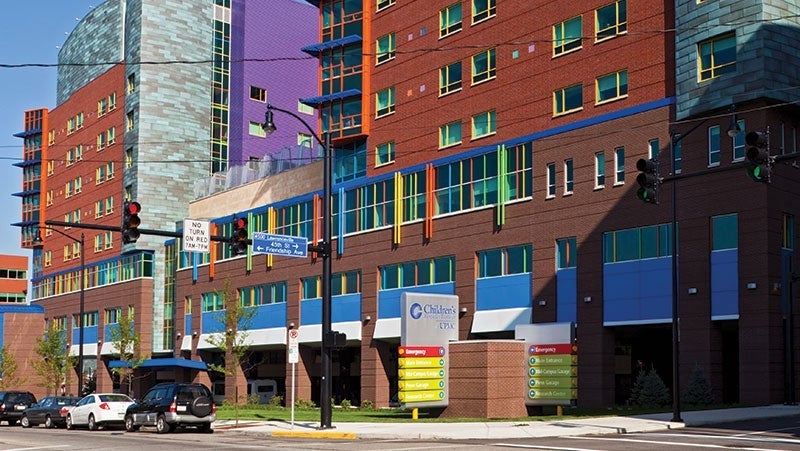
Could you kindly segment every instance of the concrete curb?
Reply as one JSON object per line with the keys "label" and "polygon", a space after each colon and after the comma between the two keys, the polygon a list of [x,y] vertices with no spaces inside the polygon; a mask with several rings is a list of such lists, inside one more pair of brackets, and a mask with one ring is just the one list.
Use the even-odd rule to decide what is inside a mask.
{"label": "concrete curb", "polygon": [[351,440],[358,438],[355,433],[347,432],[319,431],[273,431],[270,435],[274,437],[280,437],[303,438],[326,439]]}

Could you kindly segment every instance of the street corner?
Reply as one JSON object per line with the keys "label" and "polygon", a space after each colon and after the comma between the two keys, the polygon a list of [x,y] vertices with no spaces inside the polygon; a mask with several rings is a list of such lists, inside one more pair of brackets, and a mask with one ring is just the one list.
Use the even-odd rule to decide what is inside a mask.
{"label": "street corner", "polygon": [[274,437],[291,438],[308,438],[319,439],[342,440],[353,440],[357,438],[356,433],[351,432],[322,430],[306,431],[282,430],[278,431],[274,431],[270,434]]}

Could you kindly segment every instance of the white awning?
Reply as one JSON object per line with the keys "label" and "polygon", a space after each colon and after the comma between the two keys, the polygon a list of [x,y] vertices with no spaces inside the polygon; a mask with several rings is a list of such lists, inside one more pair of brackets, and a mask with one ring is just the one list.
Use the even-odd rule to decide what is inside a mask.
{"label": "white awning", "polygon": [[532,316],[532,308],[528,307],[526,308],[498,309],[494,310],[480,310],[475,312],[473,319],[471,330],[472,333],[485,333],[490,332],[513,331],[518,324],[530,324]]}
{"label": "white awning", "polygon": [[377,320],[373,334],[373,338],[377,339],[400,338],[401,318],[399,317],[393,318],[379,319]]}
{"label": "white awning", "polygon": [[[347,341],[355,340],[360,341],[362,338],[361,329],[362,331],[362,324],[358,321],[353,321],[351,322],[337,322],[332,324],[332,330],[346,334]],[[300,326],[298,339],[299,343],[321,343],[322,329],[321,324],[317,324],[311,325]]]}
{"label": "white awning", "polygon": [[[97,343],[84,343],[83,348],[83,353],[84,357],[92,357],[96,358],[98,351],[98,347]],[[79,351],[80,345],[71,345],[69,353],[70,356],[77,356],[81,353]]]}

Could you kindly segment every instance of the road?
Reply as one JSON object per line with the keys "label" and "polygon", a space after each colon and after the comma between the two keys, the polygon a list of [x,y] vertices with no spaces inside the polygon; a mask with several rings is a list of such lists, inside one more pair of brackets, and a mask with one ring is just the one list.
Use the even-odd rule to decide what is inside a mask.
{"label": "road", "polygon": [[130,434],[119,428],[92,432],[84,430],[69,431],[62,429],[52,430],[40,428],[24,429],[18,426],[0,426],[0,451],[93,450],[210,450],[322,450],[345,451],[378,450],[382,451],[495,450],[607,451],[650,451],[684,449],[688,450],[721,449],[744,449],[756,451],[777,450],[800,451],[800,417],[788,417],[777,419],[725,424],[702,428],[694,427],[651,433],[597,435],[593,436],[490,440],[319,440],[280,438],[229,431],[218,431],[213,434],[204,434],[193,431],[180,431],[170,434],[158,435],[151,428]]}

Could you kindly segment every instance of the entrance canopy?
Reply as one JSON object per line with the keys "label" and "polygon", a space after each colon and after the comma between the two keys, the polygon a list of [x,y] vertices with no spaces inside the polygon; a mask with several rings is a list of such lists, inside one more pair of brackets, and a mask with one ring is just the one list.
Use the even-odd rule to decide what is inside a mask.
{"label": "entrance canopy", "polygon": [[[190,360],[182,358],[162,358],[158,359],[146,359],[138,368],[184,368],[205,371],[209,371],[206,363],[202,361]],[[130,361],[114,360],[109,362],[108,367],[111,368],[117,368],[130,367]]]}

